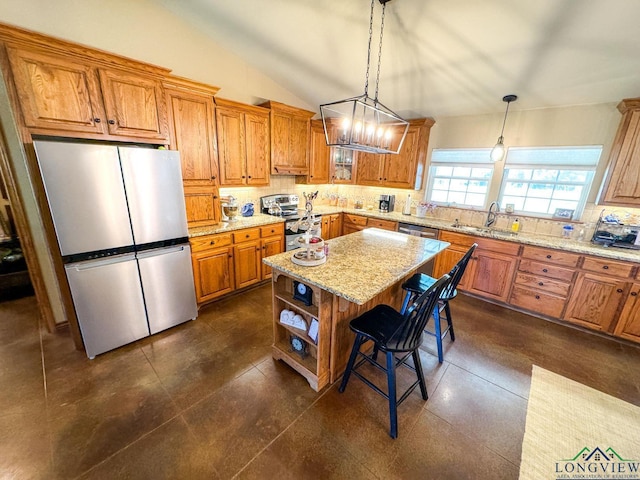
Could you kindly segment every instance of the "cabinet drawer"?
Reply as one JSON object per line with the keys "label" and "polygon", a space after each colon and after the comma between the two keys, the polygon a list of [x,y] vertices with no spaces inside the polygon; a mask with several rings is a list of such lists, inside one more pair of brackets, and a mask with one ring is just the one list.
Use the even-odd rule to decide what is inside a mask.
{"label": "cabinet drawer", "polygon": [[523,249],[522,257],[563,266],[575,267],[577,265],[580,255],[561,251],[534,247],[526,246]]}
{"label": "cabinet drawer", "polygon": [[575,270],[566,268],[554,266],[547,264],[526,259],[522,259],[519,267],[519,271],[536,275],[540,275],[569,282],[573,279],[574,271]]}
{"label": "cabinet drawer", "polygon": [[232,241],[231,234],[215,234],[191,238],[190,241],[192,252],[194,252],[231,245]]}
{"label": "cabinet drawer", "polygon": [[469,247],[475,243],[475,238],[471,236],[463,234],[457,233],[441,230],[439,234],[439,240],[449,243],[453,245],[459,245]]}
{"label": "cabinet drawer", "polygon": [[528,310],[542,314],[554,318],[560,318],[565,304],[564,298],[515,285],[511,293],[510,304]]}
{"label": "cabinet drawer", "polygon": [[243,229],[232,233],[234,243],[240,243],[246,241],[255,240],[260,238],[260,228],[252,228],[250,229]]}
{"label": "cabinet drawer", "polygon": [[396,231],[397,229],[397,222],[372,218],[368,218],[367,223],[367,227],[374,227],[383,229],[387,230]]}
{"label": "cabinet drawer", "polygon": [[284,233],[284,228],[283,224],[279,224],[275,225],[271,225],[260,227],[260,236],[264,238],[265,237],[267,237],[277,235],[283,235]]}
{"label": "cabinet drawer", "polygon": [[557,280],[519,272],[517,274],[515,283],[523,287],[528,287],[561,296],[566,297],[569,291],[570,284],[568,283]]}
{"label": "cabinet drawer", "polygon": [[346,223],[350,223],[355,225],[366,226],[367,224],[367,217],[357,215],[347,214],[345,212],[344,217],[344,222]]}
{"label": "cabinet drawer", "polygon": [[517,256],[520,250],[520,244],[516,243],[497,240],[488,239],[484,237],[472,237],[474,242],[478,244],[478,249],[491,251],[508,255]]}
{"label": "cabinet drawer", "polygon": [[594,272],[606,273],[608,275],[622,277],[629,277],[633,270],[633,264],[618,262],[606,259],[587,257],[585,257],[582,269]]}

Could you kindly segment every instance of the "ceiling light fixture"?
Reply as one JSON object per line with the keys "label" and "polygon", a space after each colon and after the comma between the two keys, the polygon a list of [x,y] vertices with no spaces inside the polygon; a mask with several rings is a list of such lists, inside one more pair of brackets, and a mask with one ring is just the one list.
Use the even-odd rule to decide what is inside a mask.
{"label": "ceiling light fixture", "polygon": [[375,91],[375,95],[373,99],[368,96],[369,76],[374,9],[375,0],[371,0],[371,7],[367,64],[364,91],[363,95],[321,105],[320,107],[327,145],[378,154],[388,153],[397,154],[401,147],[410,124],[378,101],[379,82],[385,10],[386,3],[392,0],[378,0],[382,6],[382,11],[377,69]]}
{"label": "ceiling light fixture", "polygon": [[507,95],[503,97],[503,101],[507,103],[507,105],[503,122],[501,133],[496,144],[493,148],[490,154],[491,160],[495,162],[502,161],[504,157],[505,153],[505,148],[503,142],[504,139],[503,136],[505,126],[510,103],[517,100],[518,96],[511,94],[513,95]]}

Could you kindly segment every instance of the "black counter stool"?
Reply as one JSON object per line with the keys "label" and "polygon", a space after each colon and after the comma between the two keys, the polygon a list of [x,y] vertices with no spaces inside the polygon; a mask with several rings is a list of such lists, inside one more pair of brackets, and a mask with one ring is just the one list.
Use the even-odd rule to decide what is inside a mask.
{"label": "black counter stool", "polygon": [[[426,324],[437,303],[438,299],[450,280],[449,275],[445,275],[419,295],[403,314],[390,306],[382,304],[374,307],[350,322],[350,328],[356,335],[350,356],[339,390],[342,394],[352,373],[378,393],[388,399],[390,419],[390,437],[397,438],[397,407],[419,384],[423,400],[427,400],[428,396],[418,351],[423,339],[423,332]],[[417,380],[397,400],[396,383],[396,368],[402,364],[416,372]],[[366,362],[381,370],[386,371],[388,389],[385,393],[357,370]],[[373,353],[364,353],[359,350],[366,341],[374,341]],[[386,367],[377,362],[378,350],[386,354]],[[413,360],[413,367],[405,362],[410,356]],[[363,357],[357,364],[357,356]]]}
{"label": "black counter stool", "polygon": [[[449,304],[449,301],[456,297],[457,293],[457,286],[463,275],[477,245],[475,242],[465,254],[452,269],[449,273],[451,280],[448,286],[444,289],[439,298],[437,307],[434,311],[434,331],[425,330],[425,332],[435,337],[437,346],[438,358],[439,362],[443,363],[443,350],[442,341],[447,334],[450,334],[451,341],[455,341],[455,336]],[[403,284],[402,288],[407,291],[403,303],[401,313],[419,295],[436,282],[436,279],[425,274],[417,273]],[[442,330],[441,325],[442,314],[443,310],[445,315],[447,323],[446,329]]]}

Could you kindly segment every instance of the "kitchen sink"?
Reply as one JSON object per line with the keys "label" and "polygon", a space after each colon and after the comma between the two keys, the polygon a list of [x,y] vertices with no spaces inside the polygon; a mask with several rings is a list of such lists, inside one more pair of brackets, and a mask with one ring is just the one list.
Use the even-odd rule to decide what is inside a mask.
{"label": "kitchen sink", "polygon": [[505,238],[518,236],[516,232],[501,230],[489,227],[479,227],[463,225],[458,225],[454,224],[451,226],[463,232],[473,234],[479,234],[483,236],[490,236],[496,238]]}

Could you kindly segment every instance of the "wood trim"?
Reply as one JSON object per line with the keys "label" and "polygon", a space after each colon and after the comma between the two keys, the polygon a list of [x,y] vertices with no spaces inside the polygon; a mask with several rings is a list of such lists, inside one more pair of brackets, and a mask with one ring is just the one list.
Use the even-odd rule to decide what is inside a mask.
{"label": "wood trim", "polygon": [[255,113],[261,115],[269,115],[269,110],[261,106],[256,106],[217,97],[213,99],[216,105],[217,106],[224,107],[241,110],[248,112]]}
{"label": "wood trim", "polygon": [[284,113],[289,115],[302,117],[310,119],[316,115],[316,112],[314,112],[288,105],[278,102],[270,100],[259,105],[271,110],[275,110],[280,113]]}
{"label": "wood trim", "polygon": [[139,71],[162,78],[169,74],[170,70],[166,68],[114,54],[98,49],[71,42],[54,37],[2,23],[0,23],[0,40],[9,44],[26,46],[30,48],[37,48],[46,52],[64,55],[77,61],[90,62],[97,66],[123,68]]}
{"label": "wood trim", "polygon": [[220,89],[220,87],[213,86],[203,83],[195,81],[182,77],[174,75],[169,75],[163,79],[163,86],[167,89],[179,90],[186,93],[194,93],[214,96]]}

